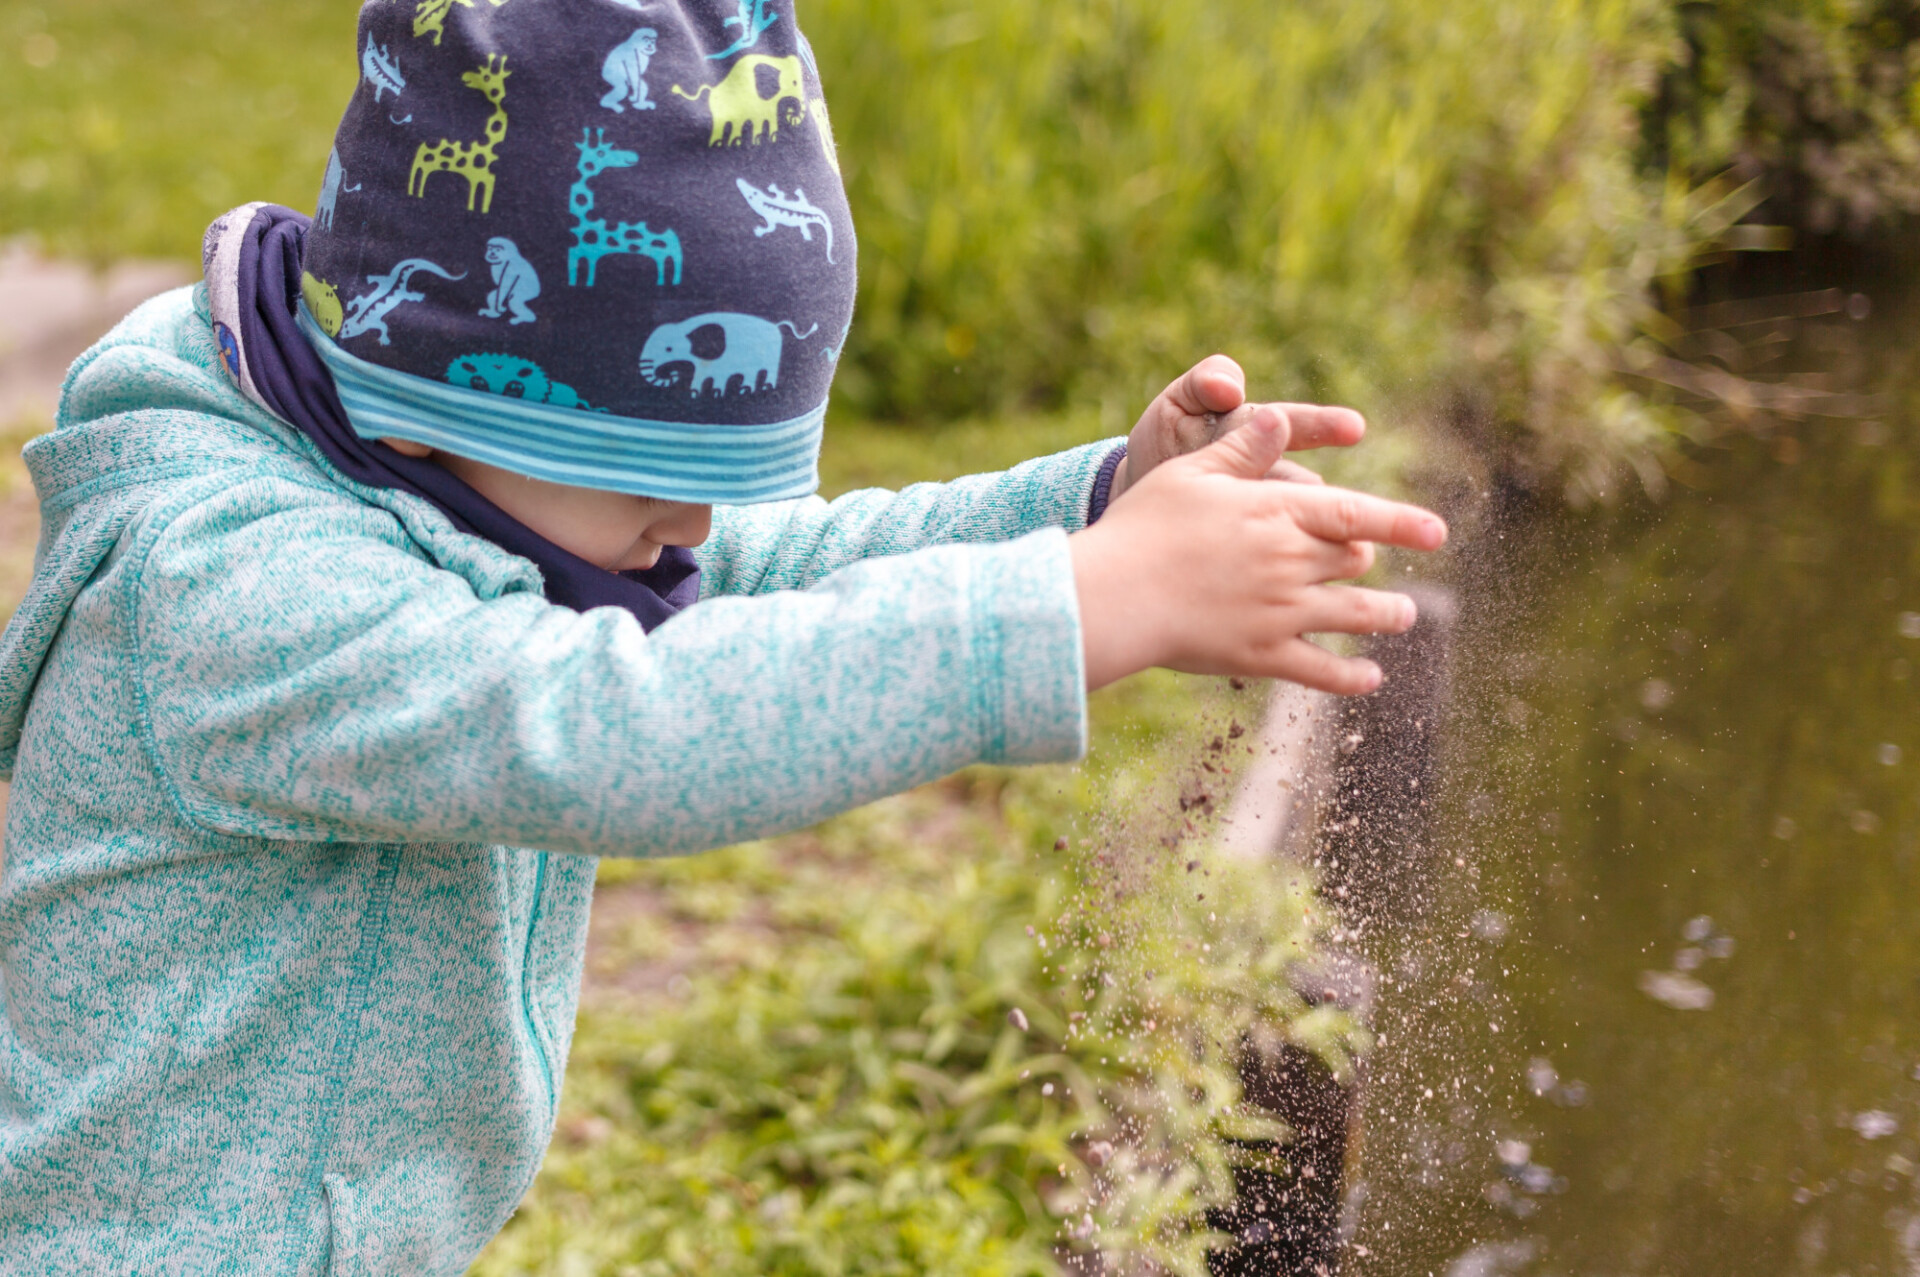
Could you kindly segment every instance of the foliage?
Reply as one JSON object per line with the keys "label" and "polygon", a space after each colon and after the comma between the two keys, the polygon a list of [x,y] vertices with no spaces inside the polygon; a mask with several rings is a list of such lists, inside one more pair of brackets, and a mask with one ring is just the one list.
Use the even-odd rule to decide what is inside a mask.
{"label": "foliage", "polygon": [[1740,252],[1790,247],[1789,234],[1747,222],[1769,196],[1821,173],[1819,199],[1774,198],[1764,212],[1819,223],[1836,198],[1854,207],[1906,208],[1920,183],[1920,147],[1910,142],[1911,44],[1910,1],[1757,0],[1712,5],[1666,0],[1567,0],[1524,6],[1493,0],[1317,0],[1277,7],[1228,0],[1185,8],[1112,0],[1075,7],[826,0],[814,25],[863,230],[861,306],[840,397],[861,413],[907,419],[1035,405],[1096,405],[1109,429],[1197,352],[1226,348],[1272,393],[1354,402],[1376,417],[1425,419],[1467,443],[1469,464],[1579,502],[1610,497],[1629,473],[1657,492],[1680,439],[1710,433],[1697,379],[1641,376],[1664,361],[1698,359],[1675,320],[1701,267]]}
{"label": "foliage", "polygon": [[1257,1156],[1245,1144],[1285,1134],[1241,1101],[1236,1056],[1248,1036],[1284,1034],[1345,1069],[1355,1032],[1341,1014],[1302,1006],[1285,973],[1312,946],[1316,928],[1307,881],[1211,854],[1194,874],[1165,845],[1180,819],[1145,820],[1077,853],[1055,855],[1052,840],[1089,801],[1177,811],[1164,762],[1194,747],[1195,681],[1160,678],[1107,711],[1149,742],[1147,757],[1104,774],[983,771],[837,819],[811,834],[676,863],[605,865],[599,914],[633,920],[601,943],[604,969],[659,976],[637,995],[593,999],[584,1010],[555,1148],[529,1201],[475,1271],[746,1274],[1045,1274],[1057,1272],[1056,1249],[1096,1246],[1114,1263],[1150,1260],[1168,1273],[1205,1274],[1205,1210],[1231,1195],[1231,1166]]}
{"label": "foliage", "polygon": [[1647,139],[1651,163],[1704,177],[1735,165],[1744,175],[1766,178],[1775,218],[1816,233],[1888,229],[1899,215],[1920,214],[1920,5],[1910,0],[1723,0],[1710,4],[1695,1],[1677,6],[1679,41],[1647,111]]}
{"label": "foliage", "polygon": [[1012,403],[1099,403],[1110,426],[1197,351],[1228,348],[1248,364],[1256,385],[1290,396],[1344,399],[1380,415],[1411,412],[1464,425],[1482,456],[1527,478],[1570,480],[1574,496],[1604,495],[1625,457],[1656,478],[1662,445],[1690,423],[1660,389],[1621,383],[1622,351],[1657,326],[1658,285],[1732,244],[1724,190],[1693,194],[1637,167],[1646,96],[1673,44],[1671,11],[1656,0],[1569,0],[1526,6],[1491,0],[1317,0],[1278,7],[1231,0],[1195,8],[1112,0],[1077,6],[824,0],[811,25],[829,80],[855,205],[863,214],[863,298],[841,391],[864,412],[902,417],[1003,408]]}

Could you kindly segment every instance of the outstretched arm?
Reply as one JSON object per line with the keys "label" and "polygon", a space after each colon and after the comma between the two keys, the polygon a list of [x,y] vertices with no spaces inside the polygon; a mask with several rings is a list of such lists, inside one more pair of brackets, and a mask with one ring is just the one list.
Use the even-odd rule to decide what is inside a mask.
{"label": "outstretched arm", "polygon": [[947,483],[919,483],[897,492],[875,489],[856,491],[831,502],[815,498],[753,506],[715,508],[711,538],[697,552],[704,574],[703,597],[808,589],[850,563],[944,545],[1008,541],[1047,527],[1075,531],[1086,525],[1089,501],[1098,471],[1121,441],[1111,440],[1028,461],[1005,472],[970,476]]}
{"label": "outstretched arm", "polygon": [[[1378,672],[1313,648],[1304,632],[1401,630],[1413,617],[1405,598],[1326,584],[1365,571],[1373,539],[1432,549],[1445,527],[1425,512],[1330,488],[1263,480],[1280,451],[1274,421],[1256,420],[1213,446],[1155,469],[1095,527],[1071,537],[1051,528],[1002,545],[939,547],[854,565],[807,591],[704,603],[648,634],[617,608],[576,614],[524,591],[483,599],[464,577],[426,562],[393,516],[343,493],[268,475],[241,482],[225,474],[149,515],[96,587],[125,599],[125,661],[146,709],[136,728],[187,818],[218,832],[286,840],[494,843],[605,855],[680,853],[789,829],[974,763],[1071,759],[1084,747],[1084,689],[1151,665],[1286,677],[1343,692],[1370,690]],[[312,563],[327,564],[326,588],[316,588]]]}
{"label": "outstretched arm", "polygon": [[[1055,529],[1001,546],[940,548],[853,566],[806,592],[702,603],[649,634],[617,608],[575,613],[525,591],[484,599],[464,577],[426,562],[392,515],[346,496],[267,477],[240,483],[225,477],[188,507],[156,511],[100,584],[127,600],[126,663],[148,709],[137,730],[188,818],[217,832],[285,840],[488,843],[607,855],[683,853],[794,828],[975,763],[1072,759],[1083,749],[1085,682],[1067,536]],[[317,588],[313,563],[327,564],[325,588]]]}
{"label": "outstretched arm", "polygon": [[[865,489],[830,503],[816,499],[716,510],[712,538],[700,552],[707,596],[804,589],[848,563],[943,544],[1002,541],[1050,526],[1076,532],[1087,526],[1097,481],[1122,441],[1109,440],[1021,464],[1003,473],[975,475],[944,484],[917,484],[900,492]],[[1108,488],[1101,494],[1114,500],[1163,462],[1190,453],[1238,430],[1260,414],[1279,419],[1281,451],[1352,445],[1362,438],[1366,423],[1353,410],[1304,404],[1247,403],[1244,371],[1230,358],[1214,354],[1175,380],[1148,406],[1126,441],[1127,452],[1117,467],[1107,466]],[[1266,477],[1319,483],[1318,475],[1282,457],[1271,464]]]}

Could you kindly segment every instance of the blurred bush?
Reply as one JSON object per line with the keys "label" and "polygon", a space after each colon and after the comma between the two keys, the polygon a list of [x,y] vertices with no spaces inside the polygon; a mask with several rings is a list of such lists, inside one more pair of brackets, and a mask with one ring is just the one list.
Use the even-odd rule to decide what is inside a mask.
{"label": "blurred bush", "polygon": [[1677,42],[1647,111],[1649,164],[1704,175],[1734,165],[1747,177],[1766,177],[1770,215],[1814,233],[1856,234],[1889,228],[1899,216],[1920,213],[1920,29],[1920,5],[1911,0],[1695,0],[1675,6]]}
{"label": "blurred bush", "polygon": [[1902,20],[1823,0],[1675,5],[1664,0],[1308,0],[1280,6],[1232,0],[1189,6],[1106,0],[1065,7],[990,0],[905,6],[872,0],[822,0],[809,22],[828,80],[863,236],[861,304],[841,393],[862,412],[900,419],[1099,404],[1110,428],[1199,353],[1228,349],[1269,394],[1351,401],[1380,415],[1410,414],[1455,426],[1493,470],[1582,500],[1611,493],[1629,465],[1657,489],[1671,443],[1702,424],[1671,388],[1621,377],[1674,335],[1658,308],[1684,299],[1696,268],[1733,252],[1788,247],[1790,236],[1743,222],[1776,186],[1788,196],[1772,206],[1825,226],[1836,209],[1905,210],[1920,167],[1911,139],[1910,3]]}
{"label": "blurred bush", "polygon": [[1661,186],[1637,176],[1638,108],[1671,35],[1665,6],[1640,0],[1515,5],[1494,0],[1312,0],[1280,6],[1232,0],[1188,7],[1113,0],[1043,7],[1008,0],[904,6],[873,0],[823,0],[812,18],[862,229],[864,281],[847,393],[875,414],[969,413],[1077,398],[1136,400],[1205,349],[1232,348],[1267,382],[1303,394],[1378,401],[1564,338],[1502,331],[1488,293],[1498,281],[1541,275],[1570,282],[1609,268],[1650,275],[1634,254],[1663,228]]}

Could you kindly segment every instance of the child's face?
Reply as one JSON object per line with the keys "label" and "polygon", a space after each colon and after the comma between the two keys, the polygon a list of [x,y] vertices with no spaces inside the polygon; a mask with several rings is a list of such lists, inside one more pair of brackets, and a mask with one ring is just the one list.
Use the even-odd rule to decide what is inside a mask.
{"label": "child's face", "polygon": [[613,572],[653,568],[665,546],[695,547],[708,539],[712,507],[563,485],[530,478],[487,464],[406,441],[391,439],[384,441],[408,456],[427,457],[443,466],[519,522],[565,550]]}

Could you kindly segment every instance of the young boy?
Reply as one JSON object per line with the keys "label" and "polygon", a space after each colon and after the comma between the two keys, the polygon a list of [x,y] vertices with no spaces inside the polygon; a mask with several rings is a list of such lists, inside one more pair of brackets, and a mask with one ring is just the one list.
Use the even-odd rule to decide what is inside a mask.
{"label": "young boy", "polygon": [[853,305],[854,242],[811,54],[779,4],[729,15],[718,0],[372,1],[360,18],[361,82],[341,128],[316,221],[248,205],[208,233],[206,285],[146,304],[74,367],[55,431],[27,449],[45,520],[34,585],[0,644],[0,764],[13,781],[0,900],[0,1273],[457,1274],[503,1224],[532,1179],[549,1138],[573,1023],[596,856],[687,853],[806,824],[973,763],[1071,760],[1084,749],[1086,691],[1152,665],[1293,679],[1342,693],[1370,691],[1378,671],[1311,646],[1305,632],[1402,630],[1413,617],[1403,597],[1326,584],[1367,570],[1373,541],[1432,549],[1445,529],[1426,512],[1304,482],[1283,448],[1356,442],[1361,422],[1341,409],[1245,404],[1237,367],[1211,358],[1157,399],[1130,437],[949,484],[812,499],[823,405]]}

